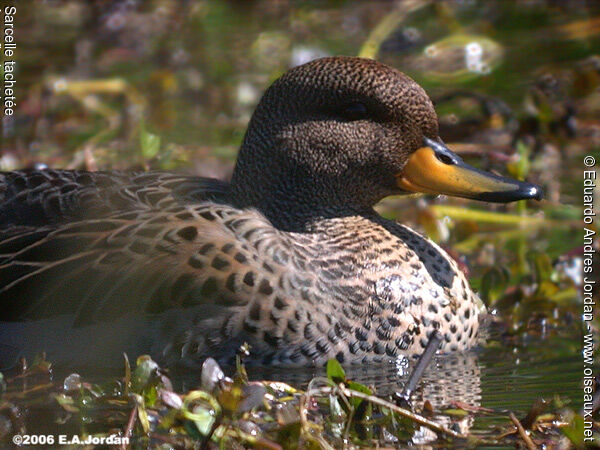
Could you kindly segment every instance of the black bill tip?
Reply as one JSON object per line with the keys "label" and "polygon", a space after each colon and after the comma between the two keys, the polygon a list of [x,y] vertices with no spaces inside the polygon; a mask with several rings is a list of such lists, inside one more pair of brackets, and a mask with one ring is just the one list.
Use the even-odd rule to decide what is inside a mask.
{"label": "black bill tip", "polygon": [[527,199],[534,199],[539,201],[543,199],[543,191],[541,187],[537,185],[529,183],[530,185],[528,188],[529,190],[527,194]]}
{"label": "black bill tip", "polygon": [[476,199],[488,202],[505,203],[522,200],[534,199],[539,201],[543,199],[543,191],[541,187],[535,184],[526,182],[514,182],[516,189],[512,190],[488,192],[481,193],[476,196]]}

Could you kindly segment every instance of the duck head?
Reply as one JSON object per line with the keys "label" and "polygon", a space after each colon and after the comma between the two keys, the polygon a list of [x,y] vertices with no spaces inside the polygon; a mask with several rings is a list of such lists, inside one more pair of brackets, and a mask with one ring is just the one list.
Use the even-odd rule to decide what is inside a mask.
{"label": "duck head", "polygon": [[540,199],[543,193],[538,186],[485,172],[468,165],[445,145],[438,135],[438,121],[432,102],[422,88],[402,72],[373,60],[351,57],[330,57],[316,60],[290,70],[272,84],[263,96],[251,120],[240,151],[232,179],[233,198],[242,206],[254,206],[279,225],[322,217],[331,217],[368,211],[385,196],[418,192],[449,195],[493,202],[508,202],[525,199]]}

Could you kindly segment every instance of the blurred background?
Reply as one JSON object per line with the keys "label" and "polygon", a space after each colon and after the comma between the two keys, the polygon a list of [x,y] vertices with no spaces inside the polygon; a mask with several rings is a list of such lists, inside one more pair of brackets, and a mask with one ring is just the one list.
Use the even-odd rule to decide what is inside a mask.
{"label": "blurred background", "polygon": [[288,68],[325,55],[359,55],[377,59],[402,70],[423,86],[434,100],[441,124],[441,137],[457,152],[476,166],[542,184],[546,193],[545,201],[503,205],[484,205],[458,199],[409,197],[387,199],[378,206],[381,213],[417,228],[445,247],[466,272],[493,314],[491,335],[477,364],[488,369],[482,381],[484,404],[506,404],[506,398],[495,397],[511,391],[517,409],[525,410],[541,391],[578,399],[581,360],[582,206],[583,155],[600,156],[600,2],[577,0],[463,1],[322,1],[258,0],[249,1],[100,0],[94,1],[45,1],[17,4],[16,28],[18,72],[16,115],[3,118],[0,168],[49,167],[96,170],[108,169],[181,170],[205,176],[228,178],[247,123],[264,89]]}
{"label": "blurred background", "polygon": [[[288,68],[328,54],[370,56],[400,69],[422,84],[436,101],[446,142],[483,142],[487,145],[457,149],[501,159],[500,153],[511,155],[511,145],[519,138],[535,152],[547,152],[553,162],[581,150],[581,145],[598,146],[600,131],[594,122],[600,107],[599,80],[600,4],[582,1],[460,1],[432,2],[411,0],[396,2],[317,1],[299,2],[281,0],[219,1],[44,1],[20,5],[17,12],[18,114],[3,120],[2,170],[39,163],[76,168],[184,167],[224,176],[240,144],[248,119],[265,88]],[[142,118],[147,130],[161,139],[160,152],[141,153],[138,137]],[[550,199],[560,201],[560,194],[550,188]],[[584,144],[570,139],[584,137]]]}

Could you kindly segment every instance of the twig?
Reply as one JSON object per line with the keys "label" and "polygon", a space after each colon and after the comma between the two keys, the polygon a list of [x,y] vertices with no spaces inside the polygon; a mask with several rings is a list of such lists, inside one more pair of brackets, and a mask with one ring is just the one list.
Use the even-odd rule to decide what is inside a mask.
{"label": "twig", "polygon": [[[307,413],[308,406],[306,404],[310,397],[307,395],[302,395],[299,400],[299,410],[301,422],[301,427],[302,435],[306,436],[310,440],[315,441],[322,449],[327,450],[336,450],[330,446],[320,433],[316,435],[312,434],[309,428],[313,428],[312,423],[308,420]],[[329,386],[325,389],[331,389]]]}
{"label": "twig", "polygon": [[446,215],[459,220],[471,220],[481,222],[511,225],[520,225],[525,224],[529,226],[538,225],[561,225],[566,226],[566,223],[549,219],[539,216],[522,216],[514,214],[491,212],[480,210],[467,210],[463,207],[459,207],[446,205],[434,205],[431,208],[436,215],[441,216]]}
{"label": "twig", "polygon": [[342,384],[336,385],[332,384],[328,379],[323,379],[328,381],[330,384],[321,388],[308,388],[306,395],[302,396],[300,400],[300,414],[302,423],[308,423],[306,416],[306,408],[305,401],[316,394],[324,395],[328,395],[336,392],[341,394],[345,397],[350,397],[359,398],[389,409],[421,425],[426,426],[434,430],[456,438],[467,439],[465,436],[415,413],[372,395],[365,394],[361,392],[349,389]]}
{"label": "twig", "polygon": [[420,415],[414,413],[404,408],[398,406],[392,403],[374,396],[366,394],[343,387],[339,389],[347,396],[350,397],[359,398],[389,409],[419,424],[430,428],[434,430],[455,438],[467,439],[465,438],[467,437],[444,426],[430,420]]}
{"label": "twig", "polygon": [[372,31],[360,49],[358,56],[366,58],[375,58],[377,55],[382,44],[406,17],[410,13],[417,10],[430,3],[429,0],[408,0],[399,4],[398,7],[386,15],[383,19]]}
{"label": "twig", "polygon": [[424,372],[429,365],[433,357],[439,348],[443,339],[441,333],[436,329],[431,335],[425,349],[419,358],[416,366],[410,375],[401,394],[396,393],[396,396],[400,397],[400,399],[408,403],[413,392],[420,380]]}
{"label": "twig", "polygon": [[350,430],[355,413],[356,409],[355,407],[349,409],[348,417],[346,425],[344,432],[344,440],[348,442]]}
{"label": "twig", "polygon": [[[131,439],[133,431],[133,428],[136,420],[138,407],[136,403],[133,408],[128,421],[127,426],[124,433],[124,437]],[[126,450],[127,449],[127,445],[124,441],[121,445],[120,449],[122,450]]]}
{"label": "twig", "polygon": [[514,425],[515,425],[520,436],[527,446],[528,450],[536,450],[537,447],[525,430],[520,422],[512,412],[510,412],[509,416]]}
{"label": "twig", "polygon": [[41,384],[34,386],[30,388],[28,387],[11,395],[7,395],[8,398],[15,398],[24,399],[26,396],[40,391],[49,390],[56,386],[54,382],[49,383]]}

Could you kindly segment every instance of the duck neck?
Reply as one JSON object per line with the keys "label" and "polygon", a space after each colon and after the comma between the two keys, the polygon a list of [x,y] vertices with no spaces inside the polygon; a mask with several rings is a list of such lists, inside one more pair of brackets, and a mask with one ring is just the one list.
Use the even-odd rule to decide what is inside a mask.
{"label": "duck neck", "polygon": [[361,197],[349,185],[349,180],[334,176],[325,177],[321,176],[317,177],[310,171],[296,165],[292,167],[287,163],[271,156],[262,158],[263,153],[254,149],[250,151],[242,146],[231,181],[232,200],[235,205],[243,208],[252,207],[257,209],[269,219],[274,226],[284,231],[305,232],[314,231],[323,220],[341,217],[372,214],[372,201],[360,201]]}
{"label": "duck neck", "polygon": [[[319,182],[306,177],[300,184],[289,178],[268,180],[255,178],[253,182],[245,182],[234,176],[232,180],[232,191],[235,205],[242,208],[257,208],[275,227],[284,231],[303,232],[314,231],[323,220],[341,217],[368,214],[372,209],[366,206],[350,205],[335,196],[326,195],[321,191],[315,189]],[[319,185],[323,191],[325,186]]]}

